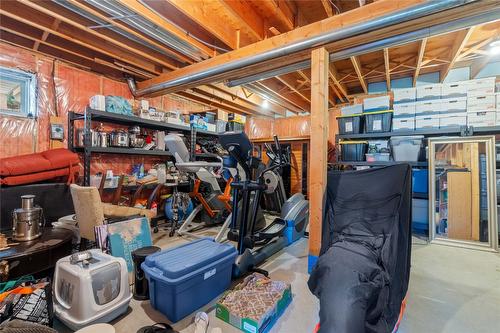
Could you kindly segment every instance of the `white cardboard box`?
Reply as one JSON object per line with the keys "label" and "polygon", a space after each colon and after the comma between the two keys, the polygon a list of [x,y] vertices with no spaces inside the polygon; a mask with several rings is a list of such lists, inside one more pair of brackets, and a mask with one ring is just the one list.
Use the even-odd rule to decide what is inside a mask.
{"label": "white cardboard box", "polygon": [[445,113],[464,112],[467,110],[467,98],[465,97],[453,97],[455,98],[450,98],[442,99],[441,102],[441,112]]}
{"label": "white cardboard box", "polygon": [[441,98],[442,88],[441,84],[429,84],[431,85],[420,86],[416,88],[416,95],[417,101],[422,100],[436,99],[440,99]]}
{"label": "white cardboard box", "polygon": [[496,78],[494,77],[488,77],[490,78],[476,79],[467,81],[467,96],[473,96],[493,94],[495,93],[495,82]]}
{"label": "white cardboard box", "polygon": [[406,115],[410,115],[414,116],[416,111],[416,103],[414,102],[408,102],[410,103],[406,103],[394,104],[393,106],[394,116]]}
{"label": "white cardboard box", "polygon": [[500,93],[497,93],[496,96],[496,110],[499,111],[500,111]]}
{"label": "white cardboard box", "polygon": [[480,127],[484,127],[495,126],[496,124],[496,112],[494,111],[481,111],[479,112],[468,112],[467,119],[467,125],[469,126]]}
{"label": "white cardboard box", "polygon": [[439,115],[428,115],[418,116],[418,114],[415,118],[415,127],[418,131],[418,129],[433,128],[439,128],[440,120]]}
{"label": "white cardboard box", "polygon": [[415,117],[401,117],[399,118],[393,118],[392,130],[394,131],[407,130],[415,130]]}
{"label": "white cardboard box", "polygon": [[444,127],[459,126],[466,126],[467,124],[467,112],[454,112],[456,113],[441,114],[440,117],[440,128]]}
{"label": "white cardboard box", "polygon": [[496,113],[496,126],[500,126],[500,113],[498,110]]}
{"label": "white cardboard box", "polygon": [[355,105],[346,106],[341,108],[341,115],[344,116],[360,114],[364,113],[363,112],[363,104],[353,104]]}
{"label": "white cardboard box", "polygon": [[414,102],[416,99],[416,88],[407,88],[403,89],[393,89],[394,102],[395,104],[398,103]]}
{"label": "white cardboard box", "polygon": [[467,96],[468,81],[460,81],[462,82],[443,83],[442,86],[442,98],[463,97]]}
{"label": "white cardboard box", "polygon": [[390,108],[390,98],[387,94],[386,96],[382,96],[364,99],[363,104],[363,106],[364,112],[375,111],[382,111],[389,110]]}
{"label": "white cardboard box", "polygon": [[489,95],[483,95],[471,96],[467,98],[467,111],[469,112],[486,111],[495,111],[496,109],[496,97],[493,93]]}
{"label": "white cardboard box", "polygon": [[420,101],[416,102],[416,107],[415,111],[416,115],[418,115],[422,113],[433,113],[440,112],[442,109],[442,105],[441,100],[426,100],[424,101]]}

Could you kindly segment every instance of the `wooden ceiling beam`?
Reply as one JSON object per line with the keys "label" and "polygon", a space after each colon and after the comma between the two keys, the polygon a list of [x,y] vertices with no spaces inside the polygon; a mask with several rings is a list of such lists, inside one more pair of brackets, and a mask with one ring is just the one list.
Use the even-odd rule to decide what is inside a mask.
{"label": "wooden ceiling beam", "polygon": [[157,42],[155,39],[148,37],[124,24],[115,19],[109,17],[96,10],[87,3],[82,1],[72,1],[71,4],[88,13],[106,22],[111,25],[136,37],[143,41],[156,47],[166,53],[186,63],[190,64],[194,63],[193,59],[176,50],[173,49],[166,46],[162,43]]}
{"label": "wooden ceiling beam", "polygon": [[111,53],[110,50],[103,45],[95,46],[87,40],[80,40],[83,38],[76,38],[76,35],[69,35],[58,30],[57,31],[50,28],[49,24],[42,23],[41,17],[32,14],[28,19],[6,10],[7,5],[13,3],[13,2],[8,1],[3,3],[0,9],[0,14],[43,31],[47,31],[51,34],[59,37],[70,42],[78,44],[84,47],[95,51],[126,63],[128,63],[155,74],[161,74],[161,72],[156,71],[154,65],[143,61],[140,59],[133,59],[130,57],[123,54],[117,54],[114,49]]}
{"label": "wooden ceiling beam", "polygon": [[182,92],[178,92],[174,94],[188,100],[201,104],[214,108],[220,109],[228,112],[246,115],[250,114],[251,112],[243,109],[243,108],[234,107],[220,101],[216,99],[215,100],[205,96],[197,94],[196,92],[190,91],[184,91]]}
{"label": "wooden ceiling beam", "polygon": [[84,31],[89,34],[99,39],[105,40],[105,41],[115,45],[116,46],[138,55],[151,61],[166,67],[170,69],[176,69],[179,67],[171,61],[159,58],[151,54],[152,52],[143,51],[139,49],[132,47],[128,44],[94,30],[84,25],[79,23],[72,19],[63,15],[57,13],[51,10],[44,7],[37,2],[34,2],[26,0],[17,0],[22,4],[29,7],[34,10],[50,16],[78,29]]}
{"label": "wooden ceiling beam", "polygon": [[[309,103],[299,96],[295,94],[286,96],[275,93],[283,87],[287,87],[281,82],[277,80],[272,80],[268,79],[260,82],[255,82],[254,84],[261,89],[269,94],[273,94],[275,98],[279,100],[283,100],[284,102],[295,106],[295,108],[289,108],[290,111],[297,112],[309,111],[310,107],[310,103]],[[286,104],[282,104],[285,106],[286,108]]]}
{"label": "wooden ceiling beam", "polygon": [[347,89],[344,84],[342,84],[340,80],[338,78],[339,75],[335,66],[334,63],[330,63],[329,70],[329,77],[337,87],[336,91],[337,90],[338,90],[342,96],[338,95],[341,100],[347,100],[348,102],[348,96]]}
{"label": "wooden ceiling beam", "polygon": [[276,79],[283,83],[286,86],[293,92],[295,93],[306,101],[310,103],[310,98],[306,96],[298,90],[291,84],[286,80],[283,78],[278,76]]}
{"label": "wooden ceiling beam", "polygon": [[350,57],[350,58],[357,75],[362,88],[365,94],[369,93],[368,92],[368,88],[365,80],[363,76],[361,64],[360,65],[359,59],[357,56],[354,56]]}
{"label": "wooden ceiling beam", "polygon": [[329,0],[321,0],[321,3],[324,9],[327,16],[328,17],[330,17],[334,15],[332,6]]}
{"label": "wooden ceiling beam", "polygon": [[207,1],[208,2],[200,1],[172,0],[168,0],[168,2],[181,12],[213,35],[222,42],[232,49],[238,49],[237,35],[234,29],[225,22],[220,22],[211,15],[211,11],[206,9],[207,6],[211,6],[215,4],[215,2]]}
{"label": "wooden ceiling beam", "polygon": [[280,32],[284,32],[292,30],[295,28],[295,16],[293,10],[289,6],[288,1],[282,0],[272,0],[268,1],[260,1],[259,3],[267,12],[275,14],[273,15],[280,24],[279,28]]}
{"label": "wooden ceiling beam", "polygon": [[418,78],[421,70],[425,52],[427,42],[428,38],[423,38],[420,43],[419,48],[417,59],[417,62],[413,79],[413,87],[415,87]]}
{"label": "wooden ceiling beam", "polygon": [[467,44],[475,29],[472,27],[467,29],[461,30],[457,32],[453,45],[450,51],[450,62],[440,73],[440,82],[443,82],[446,77],[451,69],[452,69],[461,53]]}
{"label": "wooden ceiling beam", "polygon": [[262,19],[247,2],[240,0],[218,0],[233,16],[236,19],[240,21],[257,40],[261,40],[265,38],[264,23]]}
{"label": "wooden ceiling beam", "polygon": [[115,0],[128,9],[149,20],[149,21],[167,31],[177,38],[191,45],[195,48],[199,50],[201,54],[205,59],[213,56],[215,51],[211,48],[196,39],[188,34],[183,30],[174,24],[166,20],[139,1],[135,0]]}
{"label": "wooden ceiling beam", "polygon": [[390,59],[389,50],[388,48],[384,48],[383,52],[384,58],[385,70],[386,82],[387,90],[390,91],[391,89],[391,76]]}

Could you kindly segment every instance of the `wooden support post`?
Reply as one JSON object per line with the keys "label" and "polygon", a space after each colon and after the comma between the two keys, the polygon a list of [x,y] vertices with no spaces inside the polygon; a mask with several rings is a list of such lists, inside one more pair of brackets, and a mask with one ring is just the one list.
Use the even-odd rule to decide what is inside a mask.
{"label": "wooden support post", "polygon": [[321,244],[323,208],[324,194],[326,193],[327,173],[328,131],[329,122],[328,105],[328,98],[329,54],[325,48],[320,48],[312,51],[311,70],[311,113],[310,158],[312,162],[309,174],[310,203],[309,244],[309,270],[314,265],[320,252]]}

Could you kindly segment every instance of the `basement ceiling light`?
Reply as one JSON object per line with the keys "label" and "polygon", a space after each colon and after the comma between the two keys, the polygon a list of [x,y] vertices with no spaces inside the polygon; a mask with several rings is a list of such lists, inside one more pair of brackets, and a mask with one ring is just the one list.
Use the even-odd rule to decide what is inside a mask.
{"label": "basement ceiling light", "polygon": [[269,103],[267,99],[264,99],[262,103],[262,107],[266,109],[269,107]]}
{"label": "basement ceiling light", "polygon": [[494,41],[490,43],[490,47],[489,52],[491,55],[499,55],[500,53],[500,37],[497,37]]}

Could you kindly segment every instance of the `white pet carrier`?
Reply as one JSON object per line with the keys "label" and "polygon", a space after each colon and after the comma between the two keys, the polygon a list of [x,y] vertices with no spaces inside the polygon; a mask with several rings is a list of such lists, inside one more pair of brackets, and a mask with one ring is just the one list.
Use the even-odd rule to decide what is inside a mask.
{"label": "white pet carrier", "polygon": [[129,288],[127,266],[124,259],[111,256],[103,253],[99,250],[91,250],[72,255],[61,259],[57,262],[54,277],[54,308],[56,316],[66,325],[72,329],[77,330],[90,324],[109,322],[126,311],[132,295]]}

